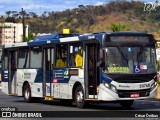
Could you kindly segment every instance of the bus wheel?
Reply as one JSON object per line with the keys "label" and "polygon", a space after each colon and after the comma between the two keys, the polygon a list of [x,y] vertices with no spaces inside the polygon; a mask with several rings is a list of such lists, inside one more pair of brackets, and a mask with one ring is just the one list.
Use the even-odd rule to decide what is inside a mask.
{"label": "bus wheel", "polygon": [[75,91],[75,96],[74,100],[75,98],[75,103],[78,108],[84,108],[86,104],[86,101],[84,99],[84,92],[82,86],[78,86]]}
{"label": "bus wheel", "polygon": [[24,88],[24,95],[23,93],[24,97],[24,100],[27,102],[31,102],[32,101],[31,94],[31,90],[29,84],[26,84]]}
{"label": "bus wheel", "polygon": [[133,104],[134,100],[123,100],[125,101],[120,101],[120,103],[122,107],[122,108],[126,109],[130,109]]}

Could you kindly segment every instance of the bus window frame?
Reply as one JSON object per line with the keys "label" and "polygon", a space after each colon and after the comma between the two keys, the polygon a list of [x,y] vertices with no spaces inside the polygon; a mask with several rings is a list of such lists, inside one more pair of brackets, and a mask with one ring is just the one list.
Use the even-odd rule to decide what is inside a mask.
{"label": "bus window frame", "polygon": [[[43,47],[41,46],[35,45],[37,46],[30,46],[29,49],[29,69],[42,69],[43,61]],[[34,47],[39,47],[40,50],[41,48],[41,67],[31,67],[31,52],[33,48],[34,50]]]}
{"label": "bus window frame", "polygon": [[[17,69],[26,69],[30,68],[30,51],[29,47],[19,47],[18,49],[17,62]],[[27,49],[28,53],[28,58],[29,56],[28,62],[28,66],[24,67],[19,67],[19,62],[20,50],[22,50],[23,49]],[[25,55],[25,59],[26,61],[26,57]]]}
{"label": "bus window frame", "polygon": [[[56,45],[55,44],[47,44],[47,45],[44,45],[42,46],[42,67],[43,67],[43,62],[44,62],[45,58],[44,58],[45,56],[44,56],[44,51],[45,49],[50,49],[51,50],[50,52],[50,57],[51,57],[51,69],[53,69],[55,67],[55,57],[56,57],[55,50],[56,49]],[[54,50],[54,53],[52,53],[52,49]],[[52,64],[52,61],[53,61],[53,64]],[[53,59],[53,60],[52,60]]]}
{"label": "bus window frame", "polygon": [[[69,59],[68,53],[69,55],[69,43],[57,43],[59,44],[55,44],[55,51],[54,49],[55,53],[54,55],[55,55],[54,63],[54,67],[57,68],[68,68],[69,67],[68,63]],[[67,62],[66,60],[66,66],[64,67],[58,67],[56,66],[57,56],[57,46],[59,46],[60,45],[67,45],[67,60],[66,58]]]}
{"label": "bus window frame", "polygon": [[[73,42],[69,43],[69,48],[67,49],[69,49],[68,53],[69,51],[68,55],[69,53],[69,55],[68,59],[69,57],[68,63],[68,67],[71,68],[82,68],[84,65],[84,43],[81,41],[77,41],[79,42]],[[76,66],[71,66],[69,62],[70,58],[70,51],[70,46],[75,46],[73,45],[74,43],[76,47],[77,44],[81,44],[82,50],[82,55],[83,59],[82,62],[82,66],[78,66],[74,65]],[[74,50],[74,47],[73,48]]]}
{"label": "bus window frame", "polygon": [[16,64],[15,69],[18,69],[18,57],[19,47],[14,47],[16,48],[8,48],[8,70],[9,68],[9,63],[11,62],[10,59],[11,61],[10,54],[12,51],[18,52],[15,54],[17,55],[16,58]]}

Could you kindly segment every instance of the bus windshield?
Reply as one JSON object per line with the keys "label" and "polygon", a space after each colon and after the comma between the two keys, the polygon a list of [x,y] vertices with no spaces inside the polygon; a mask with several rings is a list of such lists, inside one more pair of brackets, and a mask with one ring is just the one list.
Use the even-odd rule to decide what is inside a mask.
{"label": "bus windshield", "polygon": [[155,49],[152,47],[121,47],[117,46],[115,47],[109,47],[105,48],[106,59],[105,62],[107,65],[106,64],[106,69],[108,73],[114,73],[137,74],[144,74],[155,73],[156,71],[156,65],[155,60],[156,62],[155,55]]}

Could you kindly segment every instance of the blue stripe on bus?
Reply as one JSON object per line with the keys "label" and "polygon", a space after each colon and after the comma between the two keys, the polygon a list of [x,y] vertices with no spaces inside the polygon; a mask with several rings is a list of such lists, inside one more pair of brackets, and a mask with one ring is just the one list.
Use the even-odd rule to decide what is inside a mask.
{"label": "blue stripe on bus", "polygon": [[[2,82],[8,82],[9,80],[9,74],[4,72],[4,71],[8,71],[9,70],[4,70],[2,73]],[[11,74],[11,80],[12,82],[14,78],[17,79],[16,77],[17,77],[15,73],[16,73],[16,71],[12,71]]]}
{"label": "blue stripe on bus", "polygon": [[42,69],[37,69],[37,73],[34,83],[42,83],[43,81],[43,73]]}
{"label": "blue stripe on bus", "polygon": [[8,79],[8,73],[4,73],[4,69],[2,72],[2,82],[8,82],[9,77]]}
{"label": "blue stripe on bus", "polygon": [[45,74],[46,78],[44,79],[46,79],[46,83],[50,83],[51,76],[51,72],[50,71],[46,71]]}
{"label": "blue stripe on bus", "polygon": [[100,75],[100,77],[101,83],[105,82],[110,83],[113,81],[101,72]]}

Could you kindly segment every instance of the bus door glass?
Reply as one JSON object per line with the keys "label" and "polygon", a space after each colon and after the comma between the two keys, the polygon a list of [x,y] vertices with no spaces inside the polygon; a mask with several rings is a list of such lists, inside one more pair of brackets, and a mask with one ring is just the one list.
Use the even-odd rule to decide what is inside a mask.
{"label": "bus door glass", "polygon": [[86,97],[93,98],[97,98],[97,88],[99,84],[98,79],[98,71],[96,66],[98,53],[97,50],[98,50],[97,47],[98,49],[98,44],[92,43],[93,44],[88,44],[86,50],[86,59],[87,71],[87,75],[86,75],[87,77],[85,81],[85,84],[87,84],[86,93]]}
{"label": "bus door glass", "polygon": [[9,94],[16,94],[16,79],[17,75],[16,77],[17,63],[17,51],[9,51],[9,83],[8,81]]}
{"label": "bus door glass", "polygon": [[52,71],[53,64],[54,58],[54,48],[48,48],[44,49],[44,56],[43,69],[44,73],[43,71],[43,84],[44,96],[53,96],[53,90],[51,86],[52,86],[52,73],[51,75]]}

